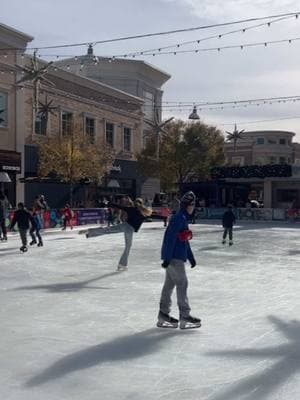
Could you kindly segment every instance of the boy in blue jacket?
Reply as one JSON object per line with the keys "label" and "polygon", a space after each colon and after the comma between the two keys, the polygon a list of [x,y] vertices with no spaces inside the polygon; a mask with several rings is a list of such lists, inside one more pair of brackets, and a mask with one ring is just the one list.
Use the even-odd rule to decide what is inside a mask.
{"label": "boy in blue jacket", "polygon": [[169,315],[171,307],[171,298],[173,290],[176,285],[177,295],[177,301],[179,309],[180,329],[197,328],[201,326],[201,320],[190,315],[190,308],[187,296],[187,292],[188,282],[185,269],[185,263],[188,259],[193,269],[197,265],[193,255],[189,242],[192,237],[192,233],[189,229],[188,225],[188,221],[194,210],[195,204],[195,194],[191,191],[184,194],[180,202],[180,209],[171,219],[164,236],[161,253],[162,263],[162,267],[166,269],[165,280],[160,299],[160,308],[157,325],[159,327],[178,328],[178,320]]}

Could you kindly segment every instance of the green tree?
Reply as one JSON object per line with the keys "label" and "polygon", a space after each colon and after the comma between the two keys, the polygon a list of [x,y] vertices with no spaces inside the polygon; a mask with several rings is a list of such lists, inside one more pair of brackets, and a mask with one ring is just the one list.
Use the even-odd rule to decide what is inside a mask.
{"label": "green tree", "polygon": [[74,127],[71,134],[67,135],[52,135],[38,140],[39,156],[39,177],[47,177],[52,174],[58,179],[69,184],[70,188],[70,201],[71,207],[73,202],[73,191],[74,185],[84,179],[99,183],[103,177],[111,168],[115,156],[111,147],[107,145],[102,140],[98,139],[93,143],[87,136],[83,134],[81,128]]}
{"label": "green tree", "polygon": [[159,176],[161,181],[161,186],[164,191],[175,189],[177,184],[193,180],[200,180],[210,178],[210,167],[222,165],[224,162],[224,151],[223,146],[224,142],[224,138],[221,132],[217,128],[205,124],[201,122],[187,123],[181,120],[177,120],[172,122],[165,128],[166,132],[161,138],[159,160],[155,161],[155,142],[150,141],[147,146],[138,157],[139,166],[144,176]]}

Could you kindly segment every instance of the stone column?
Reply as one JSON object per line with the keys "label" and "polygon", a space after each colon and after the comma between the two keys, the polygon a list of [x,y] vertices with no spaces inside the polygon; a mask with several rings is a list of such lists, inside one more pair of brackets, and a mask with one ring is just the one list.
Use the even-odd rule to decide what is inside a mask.
{"label": "stone column", "polygon": [[265,178],[264,183],[264,208],[272,208],[272,181],[267,178]]}

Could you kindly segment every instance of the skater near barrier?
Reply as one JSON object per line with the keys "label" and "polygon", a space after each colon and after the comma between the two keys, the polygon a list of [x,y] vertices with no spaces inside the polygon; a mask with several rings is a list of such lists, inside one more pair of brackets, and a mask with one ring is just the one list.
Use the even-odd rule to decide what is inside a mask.
{"label": "skater near barrier", "polygon": [[70,226],[71,230],[73,229],[72,220],[74,214],[69,204],[66,204],[64,209],[63,212],[63,226],[62,230],[66,230],[68,224]]}
{"label": "skater near barrier", "polygon": [[0,229],[1,235],[1,241],[7,241],[7,233],[6,226],[5,221],[6,223],[6,217],[7,211],[10,205],[8,200],[7,198],[1,190],[0,193],[0,225],[1,231]]}
{"label": "skater near barrier", "polygon": [[229,235],[229,246],[233,245],[233,225],[235,222],[236,221],[235,216],[232,210],[232,205],[228,205],[228,209],[223,215],[222,220],[222,224],[224,229],[223,236],[222,245],[226,244],[226,242],[227,232]]}
{"label": "skater near barrier", "polygon": [[17,211],[15,211],[12,222],[11,221],[10,230],[11,228],[11,231],[17,222],[20,236],[22,243],[22,245],[20,249],[22,252],[26,252],[28,250],[27,245],[27,232],[30,227],[30,225],[35,228],[35,223],[34,219],[28,210],[25,209],[24,205],[21,201],[19,204],[18,202],[18,207]]}
{"label": "skater near barrier", "polygon": [[188,225],[188,221],[195,207],[195,194],[191,191],[184,194],[180,202],[180,209],[171,219],[165,233],[163,241],[161,255],[162,261],[162,267],[166,269],[165,280],[161,294],[157,326],[165,328],[178,328],[178,320],[169,315],[171,307],[171,298],[173,290],[176,285],[177,295],[177,300],[179,311],[180,329],[197,328],[201,327],[201,320],[190,315],[190,308],[187,293],[188,282],[185,269],[185,263],[188,259],[193,269],[197,265],[189,243],[192,238],[192,233],[189,229]]}
{"label": "skater near barrier", "polygon": [[99,236],[106,234],[118,233],[123,232],[125,241],[125,248],[123,253],[120,259],[118,264],[117,271],[124,271],[128,269],[128,259],[130,251],[132,245],[133,233],[138,231],[146,218],[152,214],[152,210],[148,208],[143,205],[143,199],[137,198],[134,202],[134,206],[124,206],[117,204],[112,203],[108,206],[120,209],[126,212],[128,218],[124,222],[117,225],[112,226],[104,228],[92,228],[82,232],[86,233],[86,238],[89,238]]}
{"label": "skater near barrier", "polygon": [[[42,247],[43,246],[43,242],[42,237],[40,233],[41,227],[40,219],[38,213],[34,211],[32,215],[34,222],[34,226],[33,223],[30,229],[30,234],[32,241],[30,242],[30,246],[37,244],[38,247]],[[36,237],[38,239],[38,243],[36,239]]]}

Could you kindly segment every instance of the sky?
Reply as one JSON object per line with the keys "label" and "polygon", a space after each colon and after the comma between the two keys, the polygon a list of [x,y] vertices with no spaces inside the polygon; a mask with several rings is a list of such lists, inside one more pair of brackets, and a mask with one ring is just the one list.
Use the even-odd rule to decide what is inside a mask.
{"label": "sky", "polygon": [[[41,46],[87,42],[92,42],[124,36],[181,29],[300,11],[299,0],[114,0],[86,0],[82,2],[71,0],[26,0],[26,8],[23,0],[11,0],[1,3],[1,22],[35,37],[32,46]],[[163,101],[186,102],[216,102],[287,96],[300,96],[300,40],[289,43],[239,49],[225,49],[195,53],[163,55],[140,58],[169,73],[173,77],[163,86],[164,94]],[[260,22],[250,22],[236,25],[156,37],[138,39],[98,45],[93,49],[97,56],[108,56],[176,44],[186,41],[193,41],[216,35],[222,37],[204,41],[198,45],[181,46],[180,49],[189,49],[219,47],[294,38],[300,37],[300,16],[280,21],[245,31],[223,36],[224,33],[257,25]],[[209,110],[198,110],[201,120],[206,123],[216,126],[223,131],[232,131],[236,122],[238,129],[257,130],[281,129],[296,132],[296,140],[300,142],[300,102],[291,102]],[[52,55],[78,55],[86,53],[86,46],[52,51]],[[174,116],[186,120],[192,109],[177,109],[171,110],[164,110],[164,117]],[[45,51],[40,53],[43,59],[52,59],[45,55],[50,53]]]}

